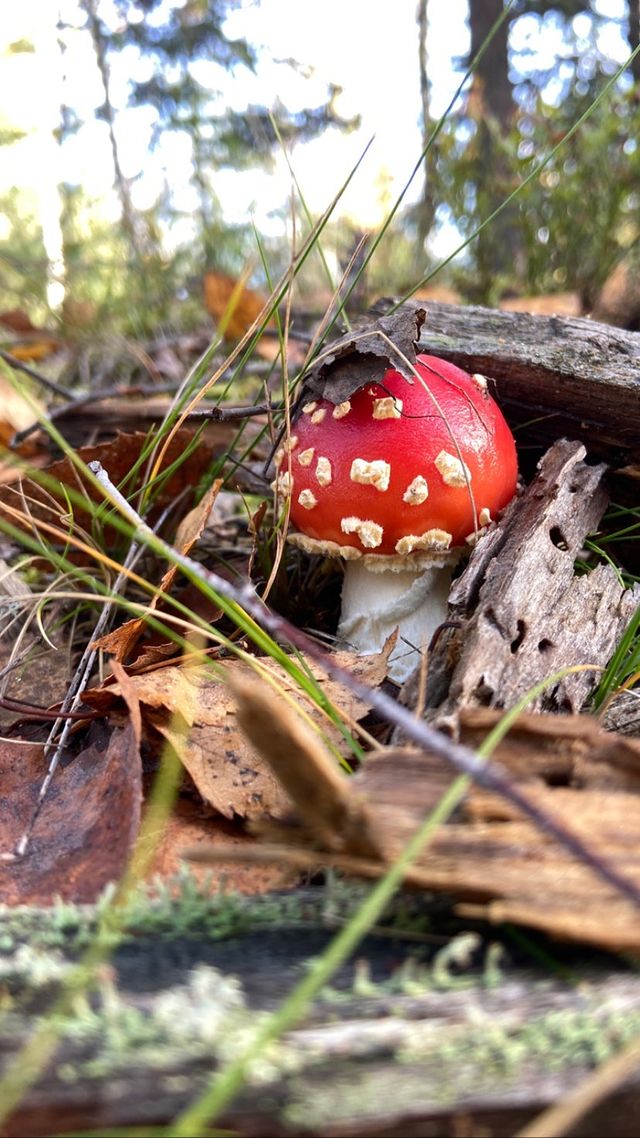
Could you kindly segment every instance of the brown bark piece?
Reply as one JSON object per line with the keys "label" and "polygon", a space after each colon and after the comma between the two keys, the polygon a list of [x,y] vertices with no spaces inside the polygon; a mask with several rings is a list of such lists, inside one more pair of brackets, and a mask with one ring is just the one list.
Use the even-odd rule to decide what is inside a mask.
{"label": "brown bark piece", "polygon": [[[547,832],[543,820],[555,820],[567,837],[579,840],[599,863],[640,888],[640,862],[637,855],[637,835],[640,829],[640,742],[604,732],[592,717],[523,714],[495,750],[494,758],[537,812],[537,820],[523,814],[517,802],[469,785],[449,823],[439,827],[405,876],[406,883],[421,890],[447,893],[458,905],[459,912],[499,923],[510,921],[534,927],[559,938],[591,943],[612,950],[640,950],[640,912],[615,886]],[[359,773],[345,782],[339,797],[321,762],[315,765],[315,781],[325,783],[311,799],[302,779],[286,783],[297,813],[282,820],[271,820],[261,833],[275,844],[255,851],[258,861],[265,856],[307,869],[323,863],[362,877],[379,877],[402,852],[453,782],[457,775],[444,760],[414,748],[389,748],[369,755]],[[496,711],[471,709],[461,715],[461,734],[466,745],[478,745],[501,717]],[[326,827],[325,801],[340,798],[340,809],[334,813],[334,834],[318,848]],[[353,819],[361,818],[361,831],[354,835]],[[369,851],[363,846],[362,835],[370,835]]]}
{"label": "brown bark piece", "polygon": [[595,530],[608,500],[602,485],[604,466],[587,466],[582,444],[560,440],[547,452],[532,483],[510,504],[497,527],[478,544],[465,571],[450,593],[451,615],[461,626],[442,639],[431,659],[427,701],[437,722],[451,722],[465,706],[509,707],[537,684],[569,665],[591,666],[555,682],[529,704],[531,710],[574,712],[582,709],[597,684],[600,669],[611,656],[616,643],[640,601],[640,590],[624,590],[612,568],[601,565],[585,576],[575,576],[575,563],[586,536]]}

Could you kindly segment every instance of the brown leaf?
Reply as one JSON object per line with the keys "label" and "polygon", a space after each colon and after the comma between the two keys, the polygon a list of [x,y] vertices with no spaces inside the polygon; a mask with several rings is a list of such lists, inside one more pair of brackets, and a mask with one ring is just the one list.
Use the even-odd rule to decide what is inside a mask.
{"label": "brown leaf", "polygon": [[237,279],[217,271],[209,271],[204,274],[203,282],[205,306],[208,312],[220,326],[221,332],[226,340],[239,340],[259,316],[266,302],[266,298],[257,291],[242,285]]}
{"label": "brown leaf", "polygon": [[319,356],[305,377],[303,398],[310,396],[327,399],[336,405],[348,399],[354,391],[368,382],[379,382],[388,368],[392,367],[411,379],[413,374],[403,361],[403,355],[411,365],[415,363],[417,342],[426,314],[424,308],[403,309],[356,328],[350,333],[330,344]]}
{"label": "brown leaf", "polygon": [[[130,677],[143,707],[143,713],[172,744],[205,800],[227,818],[237,815],[249,819],[268,814],[280,814],[288,806],[288,798],[265,760],[256,755],[237,726],[234,700],[227,686],[219,681],[209,668],[168,667]],[[351,753],[341,734],[304,695],[284,670],[270,660],[259,660],[260,665],[277,683],[321,728],[325,736],[342,755]],[[325,697],[349,720],[357,721],[367,713],[368,707],[338,685],[327,680],[316,666],[311,666]],[[85,693],[85,702],[107,714],[122,693],[119,683]],[[374,677],[374,683],[384,676],[384,663],[378,656],[356,662],[362,674]],[[254,673],[248,665],[232,660],[225,664],[226,675],[252,678]],[[355,659],[344,653],[339,655],[343,663]]]}
{"label": "brown leaf", "polygon": [[[85,464],[97,459],[107,471],[112,482],[117,486],[124,483],[149,439],[141,431],[133,434],[120,433],[112,441],[94,446],[81,447],[76,453]],[[52,498],[60,517],[67,516],[68,506],[63,493],[43,489],[31,479],[24,479],[16,486],[5,486],[0,491],[0,513],[6,513],[15,525],[19,523],[9,512],[9,508],[21,509],[23,505],[23,494],[27,496],[33,518],[50,522],[58,520],[51,511]],[[173,502],[186,489],[189,493],[185,503],[191,502],[193,489],[210,464],[212,452],[206,444],[201,443],[179,465],[158,491],[149,518],[151,522],[164,507]],[[82,493],[91,502],[104,502],[104,497],[75,467],[67,458],[48,465],[45,472],[49,478]],[[161,469],[165,470],[181,457],[193,437],[193,432],[183,429],[171,441],[164,456]],[[90,529],[92,521],[90,512],[74,505],[74,517],[78,526]],[[117,541],[117,532],[106,528],[104,544],[107,549]],[[130,491],[131,485],[127,483],[126,492]]]}
{"label": "brown leaf", "polygon": [[16,333],[25,333],[37,331],[30,318],[24,310],[18,308],[0,312],[0,325]]}
{"label": "brown leaf", "polygon": [[[87,903],[95,901],[106,885],[122,875],[138,832],[141,804],[141,762],[133,725],[129,723],[125,728],[106,729],[96,724],[91,727],[86,748],[67,766],[56,773],[36,824],[26,855],[18,860],[0,863],[0,895],[3,903],[49,905],[58,897],[68,901]],[[0,779],[2,786],[0,801],[0,823],[4,852],[10,852],[31,821],[46,768],[41,747],[27,748],[3,741],[0,745]]]}
{"label": "brown leaf", "polygon": [[[295,882],[297,875],[288,868],[274,865],[249,865],[232,859],[233,854],[254,844],[254,839],[245,834],[238,826],[218,816],[214,817],[201,805],[182,796],[177,802],[170,818],[163,828],[146,876],[150,883],[155,878],[170,879],[177,876],[184,863],[184,854],[187,849],[210,852],[215,849],[220,856],[213,879],[214,883],[227,890],[250,894],[257,894],[289,887]],[[196,877],[212,879],[211,866],[194,866],[193,871]],[[229,853],[229,861],[224,860],[225,851]]]}
{"label": "brown leaf", "polygon": [[499,308],[505,311],[528,313],[535,315],[555,315],[572,317],[582,315],[584,310],[579,293],[575,292],[563,292],[561,293],[504,298],[500,301]]}

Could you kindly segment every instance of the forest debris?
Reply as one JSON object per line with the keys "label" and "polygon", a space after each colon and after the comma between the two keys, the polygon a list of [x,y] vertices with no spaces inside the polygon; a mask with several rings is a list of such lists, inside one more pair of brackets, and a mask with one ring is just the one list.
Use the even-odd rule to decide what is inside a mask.
{"label": "forest debris", "polygon": [[[509,707],[534,686],[568,665],[585,665],[588,669],[566,676],[541,693],[529,706],[535,710],[573,712],[582,709],[598,683],[599,674],[640,601],[640,589],[624,590],[612,567],[600,564],[588,574],[576,577],[574,565],[587,534],[595,530],[608,501],[602,483],[605,467],[586,465],[583,444],[559,439],[541,460],[537,475],[523,493],[508,506],[497,526],[476,546],[466,569],[450,592],[450,612],[458,627],[441,638],[430,660],[427,703],[436,722],[452,724],[462,707],[473,706]],[[410,703],[413,691],[408,688],[403,697]]]}
{"label": "forest debris", "polygon": [[43,804],[26,855],[11,861],[10,850],[19,840],[32,819],[47,766],[41,746],[28,747],[7,741],[0,743],[0,777],[2,784],[0,815],[4,859],[0,862],[0,898],[4,904],[52,905],[57,897],[81,903],[95,901],[108,883],[122,876],[138,832],[142,797],[140,751],[134,728],[131,722],[123,728],[106,729],[96,724],[91,726],[85,748],[68,766],[58,771]]}
{"label": "forest debris", "polygon": [[257,319],[267,304],[267,298],[258,291],[246,286],[241,280],[215,270],[208,270],[203,277],[204,304],[207,311],[217,323],[221,334],[225,340],[234,341],[240,339]]}
{"label": "forest debris", "polygon": [[[70,522],[62,520],[69,514],[68,500],[62,489],[58,492],[53,487],[58,483],[79,493],[91,503],[104,503],[104,497],[68,458],[49,464],[44,473],[47,479],[46,489],[31,478],[0,488],[0,516],[5,514],[14,525],[20,524],[15,512],[29,509],[32,522],[44,521],[61,525],[66,531]],[[175,502],[181,492],[188,491],[187,505],[191,503],[194,489],[211,462],[212,450],[202,442],[188,454],[184,454],[194,437],[192,431],[182,430],[173,437],[163,455],[161,473],[176,463],[176,468],[166,480],[160,483],[153,499],[151,520],[166,506]],[[131,489],[131,474],[144,448],[148,448],[149,437],[141,432],[130,434],[120,432],[108,443],[80,447],[76,456],[86,465],[98,459],[107,469],[113,482]],[[76,526],[91,531],[92,517],[90,510],[74,504],[72,516]],[[105,550],[114,544],[116,536],[107,528],[103,539]],[[22,524],[32,532],[32,526],[25,520]]]}
{"label": "forest debris", "polygon": [[[457,901],[460,912],[498,922],[511,921],[534,927],[561,938],[585,941],[614,950],[640,949],[640,914],[633,904],[526,817],[510,802],[473,785],[466,793],[451,822],[440,827],[420,857],[407,871],[406,882],[419,889],[447,893]],[[340,789],[335,788],[336,774],[320,761],[314,763],[315,794],[310,796],[304,780],[285,776],[297,814],[262,826],[263,836],[279,845],[266,846],[261,856],[282,859],[284,844],[290,848],[292,865],[327,862],[363,876],[379,876],[399,854],[457,776],[441,758],[412,748],[388,748],[369,755],[359,772]],[[640,829],[640,742],[608,736],[587,716],[562,717],[526,715],[497,747],[495,757],[511,774],[515,784],[526,783],[528,797],[544,815],[565,820],[565,827],[619,874],[640,886],[640,862],[637,856],[637,835]],[[461,725],[464,741],[474,740],[496,722],[497,713],[465,711]],[[287,758],[273,758],[272,747],[262,748],[259,732],[252,732],[253,746],[281,773]],[[333,833],[321,851],[316,846],[330,819],[326,803],[340,802],[333,818]],[[281,716],[273,702],[272,715]]]}
{"label": "forest debris", "polygon": [[519,296],[506,297],[500,300],[499,308],[504,311],[525,313],[533,315],[575,317],[582,316],[583,308],[579,293],[571,291],[564,292]]}
{"label": "forest debris", "polygon": [[310,838],[330,850],[336,837],[341,847],[363,856],[380,856],[370,825],[365,804],[358,801],[319,738],[300,718],[298,714],[280,700],[274,700],[271,689],[237,670],[229,681],[237,707],[237,721],[258,754],[265,758],[295,803],[309,828]]}
{"label": "forest debris", "polygon": [[[163,883],[174,882],[176,891],[180,888],[180,871],[184,866],[184,848],[209,851],[215,848],[222,858],[216,867],[215,880],[227,891],[254,895],[293,886],[298,878],[296,870],[277,864],[249,864],[245,861],[225,859],[225,852],[244,850],[255,841],[235,824],[219,816],[213,817],[207,807],[182,795],[176,802],[170,817],[162,823],[161,833],[151,833],[154,850],[144,878],[151,884],[159,877]],[[211,875],[211,867],[194,865],[192,874],[204,884]]]}
{"label": "forest debris", "polygon": [[[640,335],[579,317],[543,316],[501,311],[477,306],[459,306],[437,303],[418,304],[410,301],[397,310],[426,308],[426,318],[421,329],[418,350],[448,359],[471,374],[478,373],[490,377],[496,388],[499,402],[513,430],[526,425],[527,441],[540,440],[546,447],[562,436],[588,439],[590,453],[618,467],[637,458],[637,442],[640,437]],[[382,316],[398,303],[394,297],[377,301],[370,311],[371,319]]]}
{"label": "forest debris", "polygon": [[[115,630],[101,637],[93,643],[92,647],[111,654],[119,662],[126,662],[148,625],[147,614],[155,611],[164,598],[169,593],[178,573],[178,565],[172,564],[166,570],[159,585],[149,601],[145,615],[129,620]],[[201,536],[208,521],[222,482],[219,478],[211,486],[196,505],[182,519],[175,534],[174,547],[182,554],[187,555]],[[167,654],[169,645],[154,645],[154,659]],[[171,650],[176,650],[173,641],[170,646]]]}
{"label": "forest debris", "polygon": [[[237,726],[234,700],[226,684],[207,667],[170,666],[127,678],[136,692],[143,710],[143,719],[171,743],[206,802],[228,819],[237,816],[250,819],[267,814],[280,815],[289,805],[289,799],[264,758],[256,755]],[[304,710],[338,754],[350,755],[351,751],[337,727],[310,701],[306,699],[297,685],[280,666],[269,660],[260,660],[259,665],[289,699]],[[327,702],[335,706],[344,720],[354,723],[368,713],[368,707],[306,662]],[[84,702],[107,714],[123,694],[119,682],[85,693]],[[382,655],[356,661],[358,673],[372,684],[381,683],[387,663]],[[236,676],[250,684],[258,683],[252,668],[238,661],[230,660],[224,664],[224,676],[231,683]],[[343,663],[352,659],[347,652],[339,655]],[[339,758],[333,757],[330,761],[335,765]]]}
{"label": "forest debris", "polygon": [[[578,788],[628,791],[640,795],[640,741],[605,730],[592,715],[542,715],[528,712],[521,712],[505,739],[499,743],[493,753],[495,760],[519,779],[538,779],[556,786],[564,785]],[[472,747],[477,747],[503,716],[501,712],[484,708],[467,708],[460,713],[460,740]],[[476,789],[473,794],[480,799],[483,793]]]}
{"label": "forest debris", "polygon": [[414,376],[403,357],[412,365],[416,357],[416,344],[425,315],[424,309],[405,306],[394,313],[362,324],[338,340],[331,342],[316,360],[304,379],[303,399],[324,398],[337,405],[348,399],[353,392],[368,382],[379,381],[390,366],[399,371],[411,382]]}

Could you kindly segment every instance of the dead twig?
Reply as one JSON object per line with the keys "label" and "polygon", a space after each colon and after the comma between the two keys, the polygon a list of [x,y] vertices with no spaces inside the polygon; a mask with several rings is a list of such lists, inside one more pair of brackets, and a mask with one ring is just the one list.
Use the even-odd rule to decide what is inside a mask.
{"label": "dead twig", "polygon": [[0,350],[0,358],[10,367],[14,370],[19,371],[25,374],[53,393],[59,395],[68,400],[73,400],[73,393],[68,389],[59,384],[42,374],[4,350]]}
{"label": "dead twig", "polygon": [[632,1075],[637,1072],[640,1062],[640,1042],[635,1040],[625,1050],[608,1061],[579,1085],[577,1089],[567,1096],[562,1101],[539,1114],[532,1122],[517,1132],[516,1138],[546,1138],[550,1135],[560,1138],[565,1135],[596,1106],[612,1094]]}

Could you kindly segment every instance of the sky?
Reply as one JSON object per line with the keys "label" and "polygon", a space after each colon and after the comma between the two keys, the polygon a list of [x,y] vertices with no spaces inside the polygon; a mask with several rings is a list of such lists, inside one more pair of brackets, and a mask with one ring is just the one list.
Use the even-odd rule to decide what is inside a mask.
{"label": "sky", "polygon": [[[390,18],[388,6],[359,0],[323,0],[322,4],[287,0],[264,0],[258,5],[248,2],[228,19],[229,35],[243,36],[262,50],[258,76],[241,70],[224,80],[226,100],[239,110],[249,102],[267,103],[278,95],[289,108],[322,104],[328,82],[344,88],[336,109],[346,117],[361,115],[361,129],[344,135],[334,129],[314,142],[295,145],[291,158],[310,210],[319,213],[325,208],[370,140],[374,140],[356,180],[340,209],[364,227],[379,223],[386,205],[400,191],[420,153],[418,54],[415,0],[397,0]],[[25,141],[12,149],[11,162],[0,165],[0,193],[12,185],[30,186],[36,194],[42,179],[43,136],[56,125],[55,115],[63,98],[88,124],[65,144],[62,157],[46,146],[47,162],[69,181],[82,183],[88,194],[105,198],[105,210],[118,211],[111,190],[113,173],[105,123],[91,121],[103,94],[85,32],[67,34],[63,80],[59,61],[45,45],[59,8],[68,16],[76,9],[73,0],[23,0],[18,4],[4,4],[0,32],[0,57],[4,46],[23,38],[36,43],[37,55],[4,56],[0,70],[0,117],[30,133]],[[216,190],[229,221],[242,221],[252,214],[265,232],[282,226],[280,212],[291,187],[285,158],[280,154],[273,171],[238,174],[223,170],[216,175]],[[436,109],[444,107],[456,85],[451,56],[466,51],[465,0],[430,0],[430,48]],[[144,163],[144,174],[133,187],[135,205],[142,209],[152,205],[166,175],[177,188],[188,162],[187,141],[174,138]],[[121,113],[118,136],[125,173],[133,178],[139,171],[151,122],[146,110],[128,110]],[[113,97],[124,106],[128,73],[142,62],[128,58],[113,63]],[[284,62],[291,57],[309,66],[304,79]],[[193,207],[192,191],[185,186],[180,204],[188,210]],[[220,82],[220,73],[210,74],[213,86]]]}
{"label": "sky", "polygon": [[[415,0],[379,4],[364,0],[248,0],[228,18],[227,30],[231,36],[243,36],[260,49],[260,66],[256,77],[243,69],[226,78],[214,64],[202,63],[202,79],[215,87],[223,80],[226,103],[239,110],[251,101],[270,105],[277,95],[291,108],[321,104],[328,82],[344,88],[336,108],[345,116],[361,115],[360,129],[347,135],[331,130],[315,141],[295,146],[290,157],[309,208],[317,215],[328,205],[370,140],[373,145],[338,210],[363,227],[376,227],[404,185],[420,154],[418,48]],[[4,0],[0,32],[0,124],[7,121],[28,132],[24,141],[11,148],[11,160],[0,163],[0,194],[13,185],[29,187],[41,210],[52,210],[52,189],[57,179],[82,184],[86,193],[100,200],[101,215],[117,221],[119,206],[113,190],[113,169],[106,124],[93,117],[104,96],[86,31],[68,32],[63,61],[53,48],[58,11],[71,22],[77,13],[77,0]],[[140,210],[153,205],[166,179],[171,184],[177,205],[188,213],[196,208],[195,191],[187,185],[188,139],[169,137],[153,156],[146,153],[151,124],[149,109],[126,109],[127,81],[133,70],[144,71],[145,61],[125,53],[112,60],[112,99],[119,108],[118,138],[125,175],[133,178],[133,202]],[[292,184],[283,154],[278,156],[273,171],[217,172],[214,185],[228,221],[241,222],[253,217],[262,233],[277,235],[283,230],[283,210]],[[467,0],[430,0],[428,50],[433,116],[443,113],[460,79],[454,63],[468,51]],[[549,36],[540,36],[538,24],[524,20],[518,23],[519,48],[528,47],[535,65],[551,65],[558,49]],[[62,101],[74,107],[86,126],[60,150],[51,140]],[[625,57],[625,45],[619,26],[612,22],[605,48],[616,61]],[[625,18],[625,0],[595,0],[612,20]],[[6,55],[6,45],[21,39],[31,40],[37,49],[34,55]],[[189,239],[189,217],[167,236],[175,246]],[[305,78],[284,63],[290,57],[309,67]],[[101,0],[101,11],[107,13],[112,0]]]}

